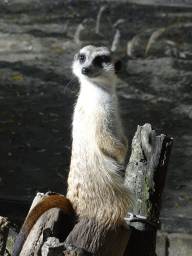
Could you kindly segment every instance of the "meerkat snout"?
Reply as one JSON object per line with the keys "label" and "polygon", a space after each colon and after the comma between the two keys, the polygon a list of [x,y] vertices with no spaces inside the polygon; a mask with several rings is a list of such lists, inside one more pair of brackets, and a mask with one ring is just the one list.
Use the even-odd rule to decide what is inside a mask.
{"label": "meerkat snout", "polygon": [[82,74],[87,75],[90,73],[91,69],[89,67],[85,67],[83,68],[82,69]]}

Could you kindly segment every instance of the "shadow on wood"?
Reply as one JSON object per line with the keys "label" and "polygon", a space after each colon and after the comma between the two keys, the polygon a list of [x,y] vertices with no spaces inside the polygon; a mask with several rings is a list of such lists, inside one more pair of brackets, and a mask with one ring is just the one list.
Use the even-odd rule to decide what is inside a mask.
{"label": "shadow on wood", "polygon": [[97,223],[95,221],[84,218],[77,224],[69,235],[66,240],[66,244],[74,245],[76,247],[82,248],[91,253],[98,256],[119,256],[123,255],[126,246],[130,235],[130,230],[126,229],[124,226],[120,226],[113,230],[107,230],[105,226]]}

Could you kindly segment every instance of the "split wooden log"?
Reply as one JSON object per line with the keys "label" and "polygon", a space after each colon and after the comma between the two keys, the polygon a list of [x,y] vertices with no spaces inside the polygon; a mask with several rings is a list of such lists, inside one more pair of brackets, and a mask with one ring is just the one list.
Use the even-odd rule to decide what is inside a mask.
{"label": "split wooden log", "polygon": [[145,256],[155,256],[156,234],[157,230],[160,226],[159,219],[162,201],[162,197],[165,181],[173,140],[162,134],[160,136],[156,136],[156,132],[152,129],[150,124],[145,124],[144,126],[140,127],[139,125],[132,142],[132,152],[129,163],[127,166],[125,182],[132,192],[134,197],[133,200],[133,208],[131,211],[129,224],[131,229],[131,235],[124,255]]}
{"label": "split wooden log", "polygon": [[6,247],[7,238],[8,238],[9,229],[9,225],[10,223],[6,217],[0,217],[0,256],[4,256],[5,251]]}
{"label": "split wooden log", "polygon": [[[22,250],[20,254],[20,256],[29,256],[33,254],[34,256],[41,255],[41,248],[44,243],[47,239],[49,237],[56,237],[64,241],[69,233],[71,231],[72,227],[68,225],[67,221],[67,216],[62,213],[59,209],[55,208],[53,208],[42,215],[36,223],[32,229],[28,237],[27,238]],[[39,202],[44,198],[53,193],[49,192],[45,194],[42,193],[38,193],[33,202],[30,210]],[[64,219],[67,223],[62,223]]]}

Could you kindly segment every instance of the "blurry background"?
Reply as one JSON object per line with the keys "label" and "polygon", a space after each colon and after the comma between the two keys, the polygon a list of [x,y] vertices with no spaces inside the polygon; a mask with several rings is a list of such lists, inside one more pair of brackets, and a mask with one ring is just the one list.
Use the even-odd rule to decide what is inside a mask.
{"label": "blurry background", "polygon": [[123,68],[119,77],[117,89],[119,97],[122,117],[130,146],[129,150],[128,161],[131,149],[131,141],[138,126],[149,122],[158,134],[165,134],[173,138],[174,142],[166,182],[161,215],[162,224],[162,231],[188,233],[192,233],[192,78],[192,0],[174,1],[153,0],[117,1],[68,1],[58,0],[54,1],[22,0],[4,1],[0,0],[0,160],[0,215],[8,217],[19,225],[22,223],[37,192],[46,192],[50,190],[62,194],[66,193],[71,147],[71,123],[73,107],[78,93],[78,83],[71,73],[71,65],[74,55],[83,46],[88,44],[103,45],[111,48],[122,58]]}

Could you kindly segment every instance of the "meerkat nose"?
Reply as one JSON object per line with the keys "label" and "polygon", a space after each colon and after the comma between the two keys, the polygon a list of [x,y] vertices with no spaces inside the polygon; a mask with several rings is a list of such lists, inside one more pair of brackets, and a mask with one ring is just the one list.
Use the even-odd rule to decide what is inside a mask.
{"label": "meerkat nose", "polygon": [[86,67],[82,69],[82,74],[86,75],[89,74],[91,69],[87,67]]}

